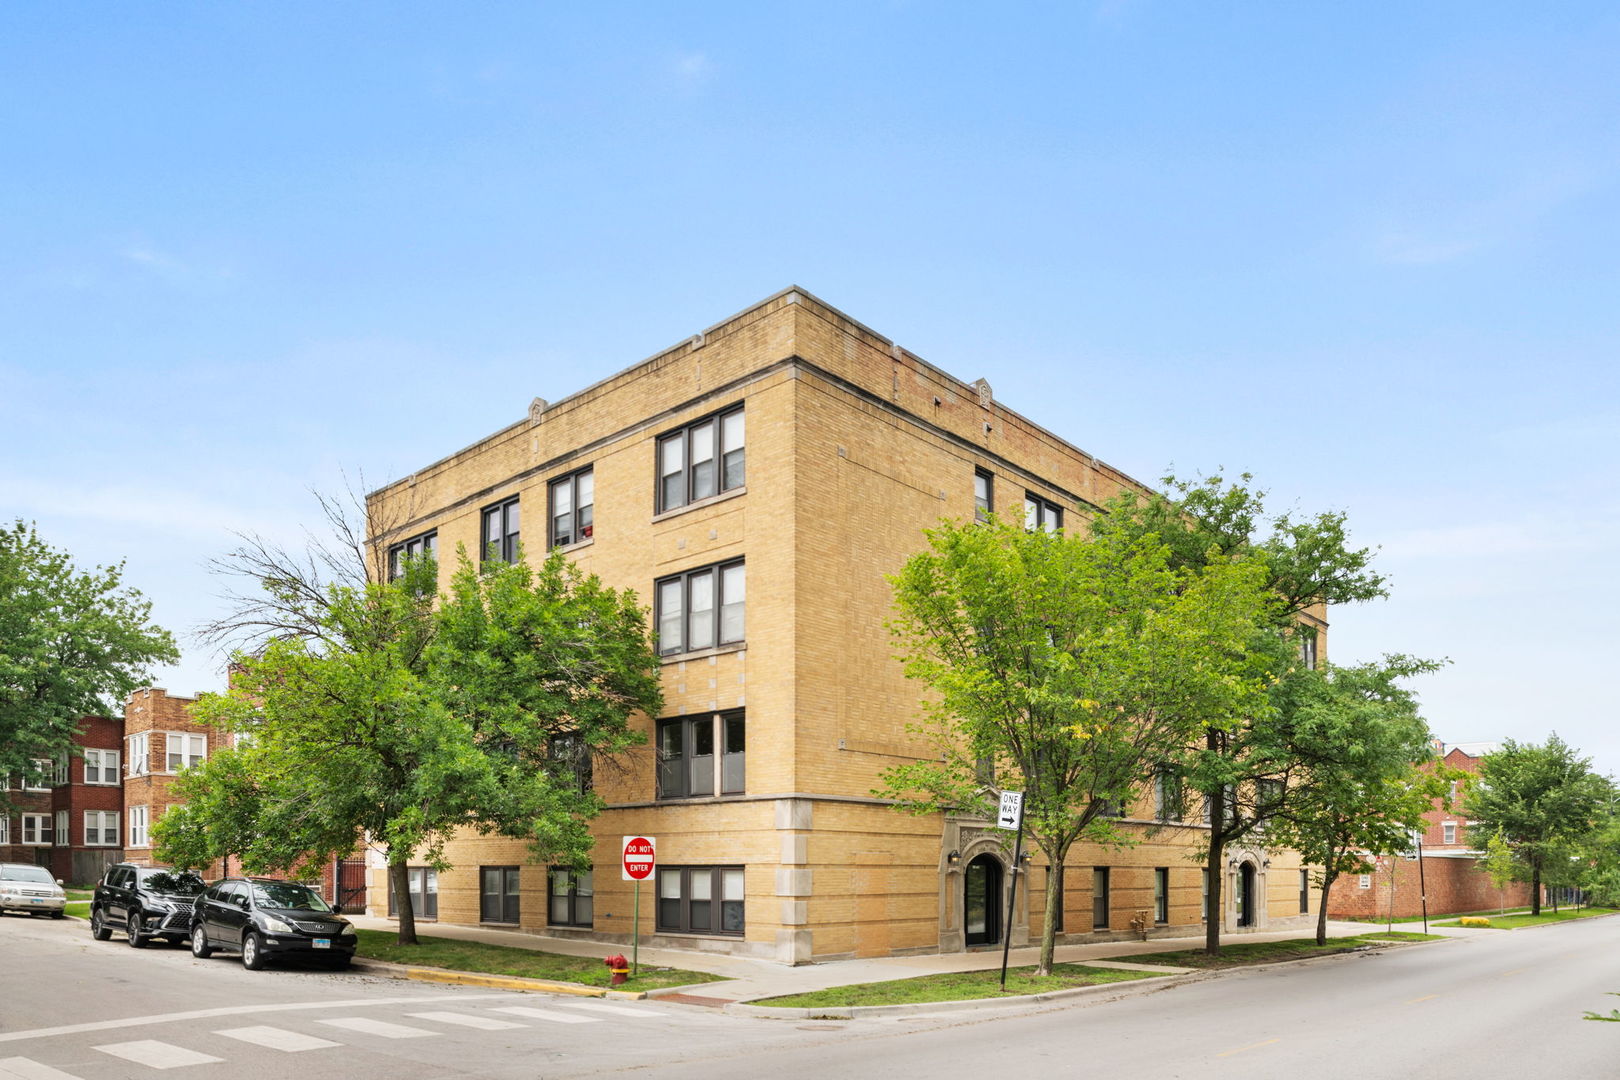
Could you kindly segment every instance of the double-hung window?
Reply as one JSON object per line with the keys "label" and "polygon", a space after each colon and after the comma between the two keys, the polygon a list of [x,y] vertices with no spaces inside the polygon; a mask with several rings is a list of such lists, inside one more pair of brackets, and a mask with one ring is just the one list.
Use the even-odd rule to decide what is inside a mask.
{"label": "double-hung window", "polygon": [[659,720],[657,727],[658,798],[668,799],[745,793],[746,722],[743,709]]}
{"label": "double-hung window", "polygon": [[22,829],[21,841],[23,845],[38,846],[49,846],[54,843],[53,826],[53,817],[49,814],[41,814],[25,813],[21,815]]}
{"label": "double-hung window", "polygon": [[1179,820],[1183,811],[1183,796],[1180,778],[1172,768],[1167,766],[1156,770],[1154,777],[1155,819],[1162,822]]}
{"label": "double-hung window", "polygon": [[55,811],[55,844],[59,846],[71,846],[70,823],[69,810],[64,809]]}
{"label": "double-hung window", "polygon": [[481,541],[481,561],[502,561],[510,563],[517,561],[520,544],[520,508],[518,496],[482,510]]}
{"label": "double-hung window", "polygon": [[1302,664],[1308,669],[1316,669],[1318,660],[1318,644],[1316,630],[1303,626],[1298,632],[1299,646],[1299,653]]}
{"label": "double-hung window", "polygon": [[592,927],[594,906],[593,870],[577,871],[552,866],[549,873],[549,891],[548,924],[554,926]]}
{"label": "double-hung window", "polygon": [[56,768],[54,761],[48,758],[31,759],[31,774],[24,782],[23,790],[35,792],[49,791],[52,786]]}
{"label": "double-hung window", "polygon": [[658,892],[656,924],[658,930],[679,933],[742,935],[744,931],[744,872],[742,867],[660,867],[657,872]]}
{"label": "double-hung window", "polygon": [[657,512],[665,512],[743,486],[745,479],[745,431],[743,410],[740,406],[696,422],[662,436],[657,441]]}
{"label": "double-hung window", "polygon": [[168,772],[174,773],[197,764],[207,757],[207,735],[197,734],[168,733],[166,737],[167,745],[166,759]]}
{"label": "double-hung window", "polygon": [[1109,888],[1110,870],[1106,867],[1094,867],[1093,872],[1093,886],[1092,890],[1093,912],[1092,925],[1094,930],[1108,928],[1110,919],[1109,898]]}
{"label": "double-hung window", "polygon": [[976,469],[974,478],[975,520],[979,522],[987,521],[994,510],[993,497],[994,481],[993,474],[983,469]]}
{"label": "double-hung window", "polygon": [[11,841],[10,818],[8,814],[0,813],[0,845],[8,845]]}
{"label": "double-hung window", "polygon": [[119,825],[119,811],[85,811],[83,814],[84,842],[86,846],[114,846],[118,845]]}
{"label": "double-hung window", "polygon": [[565,732],[551,736],[548,742],[548,756],[556,782],[582,794],[592,790],[593,780],[592,758],[588,747],[579,732]]}
{"label": "double-hung window", "polygon": [[[437,870],[430,867],[410,865],[407,869],[407,889],[413,914],[415,918],[438,919],[438,891]],[[396,917],[398,910],[398,899],[393,888],[392,875],[389,874],[388,913],[389,918]]]}
{"label": "double-hung window", "polygon": [[143,732],[126,737],[128,775],[132,777],[150,774],[150,732]]}
{"label": "double-hung window", "polygon": [[1028,531],[1042,531],[1053,533],[1062,529],[1063,510],[1055,503],[1033,493],[1026,493],[1024,505],[1025,513],[1025,526]]}
{"label": "double-hung window", "polygon": [[1165,924],[1169,923],[1169,869],[1163,867],[1154,869],[1154,918],[1156,923]]}
{"label": "double-hung window", "polygon": [[1308,870],[1300,869],[1299,874],[1299,913],[1304,914],[1309,914],[1310,883]]}
{"label": "double-hung window", "polygon": [[746,593],[744,562],[738,561],[701,568],[658,580],[655,591],[659,654],[669,655],[740,643],[744,640],[744,612]]}
{"label": "double-hung window", "polygon": [[85,749],[83,759],[84,783],[88,785],[115,786],[119,783],[120,754],[117,750],[96,749]]}
{"label": "double-hung window", "polygon": [[148,847],[148,830],[149,810],[148,806],[134,806],[128,808],[128,846],[138,848]]}
{"label": "double-hung window", "polygon": [[1442,826],[1442,831],[1443,843],[1448,845],[1457,843],[1457,827],[1455,822],[1444,822]]}
{"label": "double-hung window", "polygon": [[594,476],[592,468],[587,467],[550,483],[548,490],[548,547],[558,547],[581,543],[592,538],[594,534]]}
{"label": "double-hung window", "polygon": [[404,575],[406,564],[409,560],[425,558],[436,558],[437,546],[437,531],[431,531],[391,546],[389,550],[389,580],[396,580]]}
{"label": "double-hung window", "polygon": [[521,921],[520,892],[520,872],[518,866],[485,866],[480,868],[480,922],[517,924]]}

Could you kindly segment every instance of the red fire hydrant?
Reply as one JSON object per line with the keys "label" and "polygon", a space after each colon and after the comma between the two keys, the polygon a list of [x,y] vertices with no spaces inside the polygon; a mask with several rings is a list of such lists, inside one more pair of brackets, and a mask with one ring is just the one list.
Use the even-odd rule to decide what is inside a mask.
{"label": "red fire hydrant", "polygon": [[617,986],[625,982],[629,973],[629,965],[627,960],[621,953],[605,957],[604,962],[611,971],[611,985]]}

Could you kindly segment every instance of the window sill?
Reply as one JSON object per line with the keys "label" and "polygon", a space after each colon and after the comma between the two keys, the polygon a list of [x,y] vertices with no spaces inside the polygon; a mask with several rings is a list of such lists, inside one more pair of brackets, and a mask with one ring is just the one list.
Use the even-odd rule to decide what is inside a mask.
{"label": "window sill", "polygon": [[594,545],[594,536],[580,541],[564,545],[555,545],[550,550],[568,554]]}
{"label": "window sill", "polygon": [[739,800],[747,797],[747,792],[733,792],[717,795],[685,795],[662,797],[655,797],[654,805],[685,805],[719,803]]}
{"label": "window sill", "polygon": [[656,928],[654,933],[674,937],[682,937],[727,940],[743,940],[746,936],[745,932],[723,932],[679,930]]}
{"label": "window sill", "polygon": [[651,520],[655,524],[682,514],[714,505],[746,494],[748,488],[744,485],[703,499],[694,501],[675,508],[655,513]]}
{"label": "window sill", "polygon": [[660,663],[666,664],[706,658],[712,656],[745,651],[747,647],[746,642],[736,642],[688,652],[674,653],[661,656]]}

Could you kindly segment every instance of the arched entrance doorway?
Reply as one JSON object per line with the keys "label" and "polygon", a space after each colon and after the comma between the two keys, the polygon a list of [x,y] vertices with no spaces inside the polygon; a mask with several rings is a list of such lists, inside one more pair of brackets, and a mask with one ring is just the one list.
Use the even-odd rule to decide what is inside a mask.
{"label": "arched entrance doorway", "polygon": [[1000,861],[991,854],[981,854],[969,862],[964,873],[964,919],[965,945],[969,947],[992,944],[1000,941],[1002,867]]}
{"label": "arched entrance doorway", "polygon": [[1255,868],[1252,862],[1244,862],[1239,868],[1235,898],[1237,922],[1238,927],[1247,927],[1255,925]]}

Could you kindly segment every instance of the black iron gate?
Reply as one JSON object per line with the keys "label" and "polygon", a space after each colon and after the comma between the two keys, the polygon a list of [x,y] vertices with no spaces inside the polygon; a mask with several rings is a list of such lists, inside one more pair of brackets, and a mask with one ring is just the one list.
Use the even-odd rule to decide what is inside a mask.
{"label": "black iron gate", "polygon": [[338,861],[336,879],[336,901],[346,912],[365,913],[367,900],[366,861],[364,857],[350,857]]}

